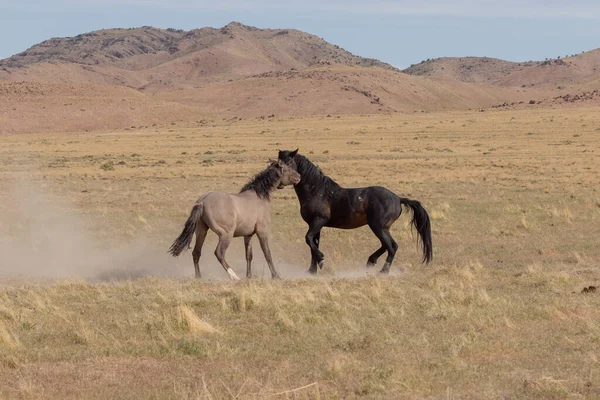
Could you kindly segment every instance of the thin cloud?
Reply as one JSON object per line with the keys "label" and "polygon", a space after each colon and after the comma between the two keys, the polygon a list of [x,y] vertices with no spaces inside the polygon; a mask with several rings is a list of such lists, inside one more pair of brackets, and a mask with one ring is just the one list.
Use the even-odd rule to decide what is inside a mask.
{"label": "thin cloud", "polygon": [[92,6],[96,10],[119,6],[133,6],[156,7],[181,10],[286,12],[334,12],[348,14],[425,16],[486,17],[499,17],[556,19],[565,18],[600,19],[600,4],[594,0],[573,0],[569,2],[562,0],[525,0],[521,1],[509,0],[500,2],[495,0],[454,0],[446,1],[438,0],[425,2],[416,0],[378,0],[367,2],[363,0],[329,1],[308,0],[301,2],[290,2],[270,0],[256,0],[251,2],[239,0],[224,0],[220,1],[192,0],[58,0],[49,5],[47,1],[39,0],[28,1],[26,5],[22,1],[8,0],[0,0],[0,8],[17,9],[33,9],[60,12],[62,7],[68,7],[63,11],[71,11]]}
{"label": "thin cloud", "polygon": [[426,3],[415,1],[381,1],[368,4],[363,3],[347,4],[322,4],[322,7],[334,11],[367,14],[430,16],[483,17],[543,18],[575,18],[600,19],[600,4],[573,1],[569,4],[552,4],[552,2],[524,1],[519,2],[477,1],[465,1],[431,2]]}

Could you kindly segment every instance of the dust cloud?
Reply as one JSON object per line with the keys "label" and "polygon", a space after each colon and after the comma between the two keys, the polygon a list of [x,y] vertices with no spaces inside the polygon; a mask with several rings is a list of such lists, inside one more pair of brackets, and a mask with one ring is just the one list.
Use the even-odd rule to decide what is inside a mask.
{"label": "dust cloud", "polygon": [[[188,278],[195,275],[190,250],[177,258],[170,256],[163,245],[159,246],[149,239],[141,237],[131,242],[108,247],[97,240],[88,228],[95,222],[77,211],[76,206],[56,197],[29,183],[19,183],[0,196],[0,280],[52,280],[79,279],[91,282],[115,281],[145,277]],[[369,269],[357,266],[339,267],[333,269],[326,267],[314,277],[307,273],[307,265],[294,265],[279,261],[275,265],[283,279],[313,279],[362,278],[376,273],[378,269]],[[213,233],[209,233],[201,261],[201,271],[203,280],[229,281],[228,275],[212,254],[216,239]],[[228,262],[240,277],[245,277],[245,264],[243,240],[235,239],[227,254]],[[270,279],[270,272],[258,248],[254,250],[253,277],[260,279]],[[172,232],[173,239],[181,232]]]}
{"label": "dust cloud", "polygon": [[105,248],[90,232],[88,227],[91,222],[77,212],[75,206],[59,200],[30,184],[19,184],[6,193],[0,209],[0,278],[69,279],[82,279],[92,281],[118,280],[146,276],[184,277],[190,275],[190,265],[185,266],[182,259],[176,260],[166,253],[166,249],[156,248],[142,238],[119,248]]}

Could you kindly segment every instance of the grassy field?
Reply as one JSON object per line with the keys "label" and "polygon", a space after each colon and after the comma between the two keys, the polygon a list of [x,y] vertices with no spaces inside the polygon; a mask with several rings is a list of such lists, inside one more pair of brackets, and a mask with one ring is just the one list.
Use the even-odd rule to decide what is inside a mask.
{"label": "grassy field", "polygon": [[[490,398],[600,398],[600,292],[581,293],[585,287],[600,284],[600,197],[597,172],[600,167],[600,109],[573,108],[557,110],[470,112],[264,120],[225,120],[195,125],[156,126],[109,132],[0,136],[0,397],[15,398]],[[282,149],[297,148],[343,186],[383,185],[405,197],[420,200],[432,218],[434,263],[421,266],[415,235],[408,227],[409,216],[402,216],[391,231],[400,246],[390,277],[381,277],[363,268],[367,258],[380,245],[367,227],[353,231],[324,230],[320,242],[327,262],[317,279],[305,276],[310,259],[295,193],[289,187],[273,197],[272,253],[284,280],[273,282],[255,240],[255,280],[230,283],[212,253],[217,239],[209,233],[201,263],[203,281],[194,280],[190,252],[176,260],[166,256],[167,247],[180,232],[194,200],[206,190],[236,191]],[[243,240],[237,239],[226,255],[239,276],[244,276]]]}

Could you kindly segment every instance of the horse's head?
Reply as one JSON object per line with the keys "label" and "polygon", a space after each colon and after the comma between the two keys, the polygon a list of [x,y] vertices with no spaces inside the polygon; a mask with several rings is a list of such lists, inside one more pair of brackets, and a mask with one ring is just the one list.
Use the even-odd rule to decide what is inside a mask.
{"label": "horse's head", "polygon": [[293,168],[287,164],[280,160],[275,161],[271,161],[271,166],[279,170],[280,172],[280,182],[277,189],[281,189],[286,186],[291,185],[295,185],[299,183],[301,179],[301,175]]}
{"label": "horse's head", "polygon": [[283,164],[287,165],[296,171],[297,171],[297,167],[295,159],[299,149],[294,150],[296,151],[281,150],[279,151],[278,160],[282,162],[283,162]]}

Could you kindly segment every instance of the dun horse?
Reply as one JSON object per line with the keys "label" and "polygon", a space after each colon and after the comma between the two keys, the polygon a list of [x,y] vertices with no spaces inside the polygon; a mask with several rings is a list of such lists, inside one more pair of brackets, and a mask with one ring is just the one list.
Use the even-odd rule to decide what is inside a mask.
{"label": "dun horse", "polygon": [[388,274],[398,246],[390,234],[389,229],[402,213],[402,205],[408,206],[413,212],[412,224],[420,236],[423,249],[423,262],[429,262],[432,257],[432,242],[429,216],[419,201],[402,198],[384,187],[376,186],[361,188],[343,188],[325,174],[315,164],[295,151],[279,151],[279,160],[300,173],[302,179],[294,187],[300,203],[300,214],[309,227],[305,239],[311,250],[311,263],[309,272],[315,274],[318,266],[322,268],[324,256],[319,247],[321,228],[326,227],[345,229],[354,229],[368,224],[381,243],[381,247],[368,257],[367,267],[374,266],[381,255],[387,251],[387,258],[380,272]]}
{"label": "dun horse", "polygon": [[170,253],[176,257],[188,248],[195,232],[196,242],[192,253],[196,278],[200,278],[199,261],[203,244],[209,229],[216,233],[220,237],[215,253],[216,257],[232,280],[240,280],[225,260],[225,253],[233,237],[244,236],[247,267],[247,277],[251,278],[252,274],[251,269],[252,253],[251,242],[253,235],[257,235],[263,252],[271,272],[273,279],[280,278],[273,264],[268,242],[268,234],[271,221],[270,208],[270,198],[271,192],[278,188],[299,183],[301,178],[298,173],[280,161],[274,161],[266,169],[258,174],[242,188],[239,194],[230,194],[219,192],[209,192],[202,195],[194,205],[182,232],[169,249]]}

